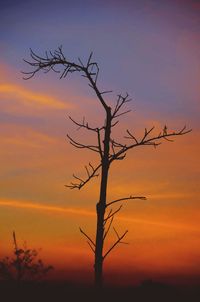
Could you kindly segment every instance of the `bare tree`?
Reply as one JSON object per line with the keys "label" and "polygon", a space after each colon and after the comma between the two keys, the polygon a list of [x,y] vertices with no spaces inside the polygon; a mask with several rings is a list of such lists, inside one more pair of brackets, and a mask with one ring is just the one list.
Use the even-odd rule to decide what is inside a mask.
{"label": "bare tree", "polygon": [[[104,110],[104,124],[98,127],[93,127],[84,119],[79,122],[70,117],[69,118],[79,129],[83,129],[89,132],[93,132],[96,136],[96,144],[87,144],[84,142],[80,142],[68,135],[69,142],[76,148],[83,149],[87,149],[99,155],[99,163],[95,165],[90,163],[85,167],[86,177],[82,178],[73,174],[74,181],[67,185],[70,189],[81,189],[91,180],[100,174],[100,192],[99,199],[96,205],[97,220],[96,233],[96,239],[94,240],[84,231],[80,227],[80,232],[84,235],[94,255],[94,264],[95,284],[98,288],[102,286],[103,282],[103,263],[105,259],[117,245],[124,242],[123,240],[127,233],[127,230],[120,235],[114,227],[113,229],[116,235],[116,240],[108,250],[104,252],[104,242],[112,226],[115,215],[121,210],[123,202],[136,199],[145,200],[145,197],[129,195],[112,201],[107,201],[107,191],[109,170],[112,164],[116,161],[124,159],[128,151],[141,146],[151,146],[156,147],[161,144],[161,140],[172,141],[171,138],[183,135],[191,131],[184,126],[182,129],[175,131],[169,131],[166,125],[159,133],[154,133],[154,127],[147,129],[145,128],[142,136],[138,138],[131,130],[127,129],[125,137],[127,143],[119,142],[114,138],[112,130],[119,122],[119,118],[131,111],[124,108],[130,100],[128,93],[117,96],[116,103],[110,107],[104,96],[112,91],[101,91],[97,85],[99,72],[99,65],[92,59],[92,52],[85,64],[79,57],[76,63],[66,58],[61,47],[53,52],[46,52],[43,57],[30,50],[31,61],[24,60],[32,69],[28,72],[24,72],[25,76],[24,79],[29,79],[42,70],[46,73],[53,71],[59,74],[60,79],[65,78],[71,73],[78,72],[87,80],[90,87],[94,92],[100,105]],[[116,209],[111,208],[116,205],[120,205]]]}
{"label": "bare tree", "polygon": [[34,249],[28,249],[25,242],[23,248],[19,248],[17,242],[15,232],[13,232],[14,254],[13,258],[8,257],[4,257],[4,258],[0,260],[0,278],[4,280],[21,282],[22,281],[30,281],[39,280],[45,276],[53,267],[51,266],[45,266],[41,259],[37,259],[38,255],[38,251]]}

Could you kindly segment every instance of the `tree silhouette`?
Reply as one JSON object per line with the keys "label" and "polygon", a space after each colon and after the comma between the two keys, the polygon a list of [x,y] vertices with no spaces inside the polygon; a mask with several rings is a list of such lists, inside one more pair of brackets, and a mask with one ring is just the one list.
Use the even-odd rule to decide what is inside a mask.
{"label": "tree silhouette", "polygon": [[[92,59],[92,52],[85,64],[79,57],[77,62],[66,59],[61,46],[55,52],[47,51],[43,57],[30,50],[31,61],[24,60],[32,69],[28,72],[24,72],[25,76],[24,79],[29,79],[35,76],[38,72],[43,71],[46,73],[53,71],[60,75],[60,79],[65,78],[71,73],[78,72],[87,79],[89,87],[94,91],[98,101],[104,110],[104,124],[98,127],[93,127],[83,118],[82,122],[77,121],[70,117],[70,119],[79,129],[83,129],[96,135],[96,144],[88,144],[76,140],[69,135],[67,136],[71,145],[79,149],[87,149],[99,155],[99,162],[96,166],[90,163],[85,167],[86,177],[81,179],[78,175],[73,175],[74,180],[67,186],[71,189],[80,189],[86,185],[90,180],[100,175],[100,192],[99,199],[96,205],[97,220],[96,233],[96,239],[94,240],[84,231],[80,227],[80,232],[85,236],[90,247],[94,255],[94,266],[95,284],[98,288],[102,286],[103,282],[103,261],[118,244],[122,243],[128,231],[121,234],[114,228],[113,229],[116,235],[116,240],[108,250],[104,252],[104,243],[113,223],[114,217],[121,210],[123,201],[138,199],[145,200],[145,197],[129,195],[112,201],[107,201],[107,192],[109,169],[114,162],[124,159],[128,151],[141,146],[151,146],[156,147],[161,144],[161,140],[171,141],[173,137],[183,135],[191,131],[184,127],[177,131],[169,131],[166,125],[159,133],[154,134],[154,127],[147,129],[145,127],[143,135],[140,138],[136,137],[132,131],[127,129],[125,138],[127,143],[120,142],[113,137],[113,128],[117,126],[120,117],[131,111],[124,107],[131,101],[128,94],[123,95],[121,94],[117,96],[116,103],[110,107],[105,99],[105,95],[113,91],[103,91],[99,89],[97,84],[99,72],[99,65]],[[117,204],[121,205],[115,209],[111,208]]]}
{"label": "tree silhouette", "polygon": [[13,258],[8,257],[4,257],[0,262],[0,278],[4,280],[21,282],[22,281],[34,281],[42,279],[53,267],[51,266],[45,266],[41,259],[37,259],[38,255],[38,251],[34,249],[27,249],[25,242],[23,248],[18,247],[15,232],[13,232],[14,254]]}

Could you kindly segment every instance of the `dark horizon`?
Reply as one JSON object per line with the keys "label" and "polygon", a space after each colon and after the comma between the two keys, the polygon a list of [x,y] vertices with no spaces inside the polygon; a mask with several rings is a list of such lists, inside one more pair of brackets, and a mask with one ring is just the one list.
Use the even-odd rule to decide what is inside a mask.
{"label": "dark horizon", "polygon": [[[164,284],[176,287],[191,287],[195,286],[200,287],[200,274],[169,274],[163,274],[156,272],[144,272],[136,273],[125,271],[120,271],[116,268],[112,270],[105,267],[104,280],[105,286],[122,287],[136,287],[140,285],[146,281],[152,281],[152,282]],[[93,270],[90,268],[83,270],[65,268],[66,269],[58,269],[57,270],[55,266],[54,270],[47,275],[44,280],[55,283],[59,282],[63,283],[67,283],[81,285],[92,286],[94,281]]]}

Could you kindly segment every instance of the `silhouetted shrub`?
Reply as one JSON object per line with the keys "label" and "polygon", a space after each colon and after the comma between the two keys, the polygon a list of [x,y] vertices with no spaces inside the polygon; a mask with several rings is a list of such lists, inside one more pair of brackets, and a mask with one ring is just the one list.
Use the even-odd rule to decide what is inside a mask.
{"label": "silhouetted shrub", "polygon": [[23,248],[19,248],[17,244],[15,232],[13,232],[14,251],[13,252],[14,256],[12,258],[7,256],[0,260],[0,279],[4,280],[21,281],[26,281],[41,280],[49,271],[53,269],[51,265],[46,266],[41,259],[38,259],[38,251],[35,249],[28,249],[25,242]]}

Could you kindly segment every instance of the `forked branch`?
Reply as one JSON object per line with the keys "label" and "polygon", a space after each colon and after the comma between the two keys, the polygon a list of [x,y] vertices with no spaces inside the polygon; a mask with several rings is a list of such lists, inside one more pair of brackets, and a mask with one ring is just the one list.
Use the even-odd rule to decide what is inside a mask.
{"label": "forked branch", "polygon": [[81,129],[79,128],[84,128],[91,131],[96,132],[99,130],[99,131],[103,130],[104,127],[103,126],[99,128],[100,127],[93,127],[89,126],[88,122],[86,122],[84,117],[83,116],[83,120],[82,122],[78,122],[74,120],[70,115],[69,118],[74,124],[78,126],[77,130]]}
{"label": "forked branch", "polygon": [[122,240],[126,235],[128,232],[128,230],[127,230],[121,235],[118,234],[114,228],[115,234],[116,232],[117,238],[118,238],[112,246],[108,250],[103,257],[104,260],[108,255],[118,244],[122,243],[126,244],[128,244],[122,241]]}
{"label": "forked branch", "polygon": [[158,135],[154,136],[151,137],[150,135],[154,129],[154,127],[148,130],[147,131],[146,127],[143,135],[141,139],[136,139],[136,138],[128,129],[127,132],[128,136],[125,136],[125,138],[135,141],[134,142],[133,144],[125,145],[117,152],[110,157],[110,163],[114,160],[118,159],[129,150],[136,147],[141,146],[152,146],[156,147],[161,144],[161,140],[164,139],[168,141],[174,141],[170,138],[177,136],[180,136],[188,133],[192,131],[192,129],[186,129],[186,125],[180,130],[178,131],[168,132],[166,125],[163,129]]}
{"label": "forked branch", "polygon": [[104,218],[104,225],[105,225],[107,221],[120,211],[122,207],[122,205],[120,205],[119,208],[116,208],[118,209],[113,212],[112,213],[112,208],[106,218]]}
{"label": "forked branch", "polygon": [[83,179],[79,177],[74,174],[73,175],[73,176],[77,182],[72,182],[68,185],[64,185],[67,187],[71,189],[80,189],[93,178],[96,177],[98,177],[99,173],[98,175],[97,172],[101,166],[101,164],[94,168],[92,164],[90,162],[88,166],[85,166],[86,174],[87,172],[87,177],[84,179]]}
{"label": "forked branch", "polygon": [[[42,70],[43,72],[48,73],[49,71],[53,71],[57,73],[60,73],[60,78],[64,78],[65,77],[70,73],[72,73],[78,71],[84,71],[84,66],[77,64],[66,59],[64,55],[62,50],[62,46],[61,45],[58,49],[53,52],[51,51],[48,52],[46,51],[44,56],[41,56],[37,55],[31,48],[30,51],[31,61],[25,60],[24,60],[28,65],[32,67],[32,70],[28,72],[21,72],[25,75],[24,79],[27,80],[33,77],[38,72]],[[61,69],[56,69],[57,66],[57,68],[62,67]]]}
{"label": "forked branch", "polygon": [[98,145],[88,145],[75,141],[72,137],[67,134],[67,136],[70,142],[70,144],[79,149],[88,149],[95,152],[100,153],[100,149]]}
{"label": "forked branch", "polygon": [[44,56],[40,56],[35,53],[31,48],[30,53],[31,61],[24,60],[33,70],[26,72],[21,72],[25,75],[23,79],[27,80],[35,76],[38,72],[42,71],[46,73],[53,71],[60,74],[60,79],[65,78],[69,74],[76,72],[81,72],[83,77],[87,78],[89,82],[89,86],[94,90],[99,100],[103,106],[106,111],[108,110],[108,106],[105,101],[102,95],[109,91],[102,91],[101,93],[96,84],[98,79],[99,71],[99,67],[97,63],[92,60],[92,51],[85,65],[79,57],[78,63],[73,62],[67,59],[64,54],[61,45],[57,50],[48,52],[46,51]]}
{"label": "forked branch", "polygon": [[87,242],[90,247],[95,254],[95,246],[96,246],[94,242],[89,236],[90,235],[88,235],[79,227],[80,232],[84,235],[82,236],[84,236],[88,239]]}
{"label": "forked branch", "polygon": [[128,110],[121,112],[120,111],[125,104],[131,101],[132,100],[128,98],[129,96],[127,92],[126,95],[124,97],[120,94],[119,96],[118,94],[118,98],[116,104],[116,105],[113,110],[112,117],[112,119],[116,118],[127,113],[131,111],[132,110]]}
{"label": "forked branch", "polygon": [[104,128],[103,126],[101,127],[93,127],[89,126],[88,122],[85,121],[85,119],[84,117],[82,122],[78,122],[73,119],[73,118],[69,116],[69,118],[74,124],[78,126],[77,130],[83,128],[90,131],[95,132],[97,136],[97,140],[98,144],[97,146],[90,146],[83,144],[78,143],[76,142],[68,135],[69,140],[70,138],[70,143],[74,146],[78,148],[86,148],[99,153],[101,158],[103,157],[102,145],[101,140],[101,132]]}
{"label": "forked branch", "polygon": [[[120,236],[114,227],[113,228],[113,229],[118,239],[120,239]],[[129,244],[126,242],[120,241],[120,243],[125,244]]]}
{"label": "forked branch", "polygon": [[[105,239],[110,230],[112,224],[114,219],[114,217],[113,215],[109,223],[107,230],[104,231],[103,241],[105,241]],[[107,220],[106,221],[107,223]]]}

